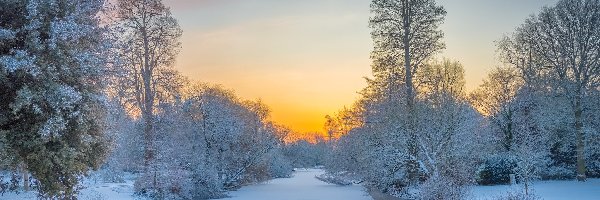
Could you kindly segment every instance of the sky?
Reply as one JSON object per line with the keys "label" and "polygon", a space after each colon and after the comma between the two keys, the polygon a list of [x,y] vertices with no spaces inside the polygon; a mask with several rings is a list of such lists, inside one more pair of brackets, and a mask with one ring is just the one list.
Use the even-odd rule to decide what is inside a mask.
{"label": "sky", "polygon": [[[359,96],[358,92],[367,85],[364,78],[371,75],[369,55],[373,48],[368,23],[370,15],[369,0],[165,0],[184,31],[181,51],[175,66],[180,72],[194,80],[221,85],[235,91],[238,96],[244,99],[255,100],[259,99],[271,107],[271,119],[300,132],[310,132],[323,131],[324,116],[352,104]],[[445,35],[446,50],[438,56],[460,61],[465,68],[468,92],[477,87],[491,68],[502,65],[497,61],[495,42],[504,35],[509,34],[529,16],[539,11],[542,6],[554,4],[558,0],[438,0],[439,4],[444,6],[448,13],[441,28]]]}

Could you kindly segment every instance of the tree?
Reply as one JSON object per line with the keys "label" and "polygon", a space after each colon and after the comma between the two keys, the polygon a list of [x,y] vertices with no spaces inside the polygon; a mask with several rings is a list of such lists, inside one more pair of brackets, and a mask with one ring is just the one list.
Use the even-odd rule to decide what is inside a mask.
{"label": "tree", "polygon": [[143,122],[144,142],[144,164],[146,172],[154,156],[155,147],[153,143],[155,137],[153,124],[158,105],[174,98],[182,84],[182,80],[176,71],[172,69],[180,44],[179,39],[183,33],[176,20],[172,16],[169,8],[164,5],[161,0],[118,0],[114,16],[116,17],[114,27],[118,34],[120,59],[116,66],[123,69],[118,76],[119,81],[115,90],[118,96],[125,96],[125,106],[130,109],[130,113],[140,116]]}
{"label": "tree", "polygon": [[[413,176],[416,172],[417,168],[415,160],[417,153],[416,138],[413,119],[412,115],[415,98],[415,90],[413,78],[419,67],[423,65],[434,55],[446,47],[442,42],[443,34],[439,29],[440,24],[443,22],[446,12],[443,7],[436,5],[435,0],[373,0],[371,4],[371,12],[373,15],[370,20],[370,25],[375,48],[371,56],[373,60],[373,72],[376,77],[383,77],[385,81],[382,81],[392,90],[400,90],[402,85],[405,87],[405,99],[409,114],[404,128],[409,135],[408,149],[413,161],[411,169]],[[395,99],[396,102],[401,99]]]}
{"label": "tree", "polygon": [[523,71],[525,78],[532,80],[543,80],[548,84],[545,89],[551,89],[555,92],[568,98],[574,120],[575,138],[577,156],[577,176],[579,181],[586,181],[586,168],[585,157],[583,109],[584,101],[591,91],[599,86],[600,82],[600,30],[600,0],[561,0],[554,6],[543,8],[539,14],[528,19],[516,32],[512,38],[505,38],[500,44],[500,50],[507,61]]}
{"label": "tree", "polygon": [[517,69],[508,67],[502,68],[495,68],[488,74],[487,78],[483,80],[483,84],[470,94],[471,104],[481,113],[489,119],[495,131],[499,131],[501,137],[502,145],[505,151],[511,151],[511,147],[514,139],[514,113],[517,111],[513,101],[523,84],[522,78]]}
{"label": "tree", "polygon": [[376,73],[382,71],[389,73],[389,77],[396,84],[400,83],[403,74],[406,91],[408,105],[412,105],[415,97],[414,92],[413,77],[417,70],[434,55],[446,47],[441,40],[444,34],[439,30],[439,25],[443,22],[446,12],[443,7],[436,5],[435,0],[373,0],[371,4],[371,11],[374,15],[370,20],[370,26],[373,30],[372,35],[375,45],[375,49],[371,55],[374,61],[373,70]]}
{"label": "tree", "polygon": [[108,43],[105,30],[99,24],[98,13],[105,2],[101,0],[89,0],[83,1],[61,0],[52,1],[34,0],[23,1],[3,0],[0,9],[0,72],[0,133],[6,141],[8,148],[15,152],[18,160],[26,164],[27,168],[40,183],[38,188],[40,196],[44,198],[76,199],[78,180],[91,169],[97,169],[104,159],[107,149],[103,135],[105,102],[103,92],[103,80],[106,64],[105,59]]}

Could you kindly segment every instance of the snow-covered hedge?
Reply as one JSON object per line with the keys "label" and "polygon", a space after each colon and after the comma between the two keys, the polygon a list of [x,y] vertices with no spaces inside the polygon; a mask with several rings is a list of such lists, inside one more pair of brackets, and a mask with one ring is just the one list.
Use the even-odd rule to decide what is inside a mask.
{"label": "snow-covered hedge", "polygon": [[517,162],[515,158],[509,156],[503,155],[495,155],[487,158],[485,160],[479,167],[477,171],[477,178],[476,180],[478,184],[483,185],[510,184],[510,174],[514,174],[517,166]]}

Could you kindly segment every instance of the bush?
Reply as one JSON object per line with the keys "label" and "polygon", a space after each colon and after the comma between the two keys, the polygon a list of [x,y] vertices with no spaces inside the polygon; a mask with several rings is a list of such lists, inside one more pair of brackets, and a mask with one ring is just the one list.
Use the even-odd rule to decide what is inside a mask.
{"label": "bush", "polygon": [[587,162],[587,172],[588,178],[600,178],[600,153],[594,153],[593,156],[589,156]]}
{"label": "bush", "polygon": [[542,175],[542,179],[547,180],[568,180],[576,178],[576,173],[575,169],[571,168],[561,167],[556,166],[558,167],[550,167],[544,171]]}
{"label": "bush", "polygon": [[439,176],[433,176],[426,181],[420,185],[419,199],[424,200],[433,200],[450,199],[457,200],[462,199],[466,199],[468,195],[467,188],[462,184],[452,180],[452,179]]}
{"label": "bush", "polygon": [[509,184],[510,182],[510,174],[514,174],[517,166],[517,162],[515,158],[508,156],[500,155],[487,158],[482,165],[478,168],[477,173],[477,183],[480,185],[486,185]]}
{"label": "bush", "polygon": [[134,187],[137,194],[142,196],[149,197],[153,199],[205,199],[220,198],[224,197],[223,191],[216,177],[203,173],[194,175],[194,174],[187,170],[165,170],[158,173],[146,174],[138,178],[135,183]]}
{"label": "bush", "polygon": [[281,153],[279,149],[278,150],[274,152],[270,160],[269,169],[269,173],[270,171],[271,178],[287,178],[291,177],[293,170],[293,168],[288,159],[284,156],[282,152]]}

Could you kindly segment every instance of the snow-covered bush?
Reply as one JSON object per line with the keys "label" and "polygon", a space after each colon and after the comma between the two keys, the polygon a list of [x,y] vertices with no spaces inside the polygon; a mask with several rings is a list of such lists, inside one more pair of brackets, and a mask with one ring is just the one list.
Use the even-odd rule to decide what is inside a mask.
{"label": "snow-covered bush", "polygon": [[293,168],[288,158],[284,156],[283,151],[279,148],[275,150],[269,158],[269,172],[271,177],[274,178],[287,178],[291,177],[293,169]]}
{"label": "snow-covered bush", "polygon": [[477,176],[476,180],[478,184],[483,185],[487,185],[506,184],[510,183],[510,174],[516,174],[515,170],[517,166],[517,162],[515,158],[511,156],[505,155],[494,155],[485,159],[479,167],[477,171]]}
{"label": "snow-covered bush", "polygon": [[468,195],[468,189],[465,183],[461,183],[457,182],[452,178],[447,178],[439,176],[435,176],[430,178],[419,186],[419,191],[417,199],[422,200],[439,200],[446,199],[457,200],[466,199]]}
{"label": "snow-covered bush", "polygon": [[553,166],[547,168],[542,171],[540,175],[541,179],[546,180],[565,180],[574,179],[576,176],[576,172],[574,168],[575,167],[568,168],[560,166]]}
{"label": "snow-covered bush", "polygon": [[140,177],[136,181],[134,185],[135,191],[140,195],[150,197],[156,199],[191,199],[192,184],[186,184],[189,183],[190,175],[189,171],[174,169],[176,170],[166,170],[156,171],[152,173],[147,173]]}

